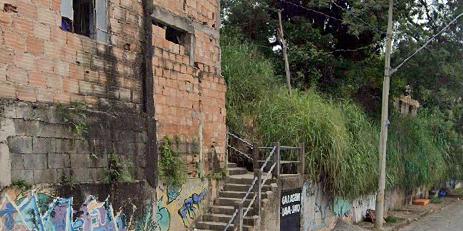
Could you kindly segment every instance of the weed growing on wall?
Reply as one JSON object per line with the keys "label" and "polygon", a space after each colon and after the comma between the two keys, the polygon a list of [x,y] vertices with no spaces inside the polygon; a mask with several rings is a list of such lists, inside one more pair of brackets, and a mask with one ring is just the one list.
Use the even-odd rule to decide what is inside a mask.
{"label": "weed growing on wall", "polygon": [[106,173],[106,177],[105,181],[111,184],[117,182],[132,182],[133,178],[129,170],[130,167],[128,163],[124,162],[121,158],[121,157],[115,154],[111,154],[108,158],[108,167]]}
{"label": "weed growing on wall", "polygon": [[79,136],[83,136],[87,135],[88,131],[87,116],[86,109],[86,105],[82,103],[75,102],[68,106],[58,105],[57,110],[59,116],[60,116],[64,123],[69,124],[71,127],[73,132]]}
{"label": "weed growing on wall", "polygon": [[13,182],[12,182],[10,186],[13,187],[15,187],[22,191],[26,191],[32,188],[32,186],[25,181],[23,180],[18,180]]}
{"label": "weed growing on wall", "polygon": [[165,137],[160,147],[160,158],[159,162],[160,176],[161,180],[167,185],[175,187],[180,187],[186,180],[187,175],[186,171],[186,167],[178,152],[174,151],[172,146],[172,142],[169,138]]}

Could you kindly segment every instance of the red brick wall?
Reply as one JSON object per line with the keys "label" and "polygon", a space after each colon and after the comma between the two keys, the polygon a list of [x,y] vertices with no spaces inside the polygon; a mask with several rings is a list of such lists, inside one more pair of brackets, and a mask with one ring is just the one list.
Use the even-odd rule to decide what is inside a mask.
{"label": "red brick wall", "polygon": [[188,17],[197,22],[208,25],[208,26],[218,28],[217,20],[220,15],[218,14],[219,4],[219,0],[158,0],[153,0],[154,4],[168,10],[177,15]]}
{"label": "red brick wall", "polygon": [[[220,47],[218,38],[201,30],[195,29],[194,65],[190,65],[190,60],[188,48],[171,42],[165,39],[166,30],[153,24],[153,44],[155,48],[153,63],[155,87],[156,118],[158,122],[158,137],[169,137],[178,136],[183,143],[196,143],[203,147],[203,159],[206,166],[211,163],[207,160],[213,145],[219,155],[219,160],[224,161],[226,133],[226,119],[225,98],[226,88],[224,80],[220,73]],[[178,16],[191,18],[195,22],[215,30],[219,8],[218,0],[205,0],[201,1],[189,0],[179,0],[163,1],[155,0],[154,4]],[[192,157],[186,157],[189,163],[193,159],[198,162],[199,157],[195,155]],[[194,164],[190,164],[190,171],[195,175]]]}
{"label": "red brick wall", "polygon": [[94,106],[100,98],[116,100],[136,109],[140,105],[142,93],[138,68],[134,68],[139,61],[141,48],[139,36],[141,32],[142,8],[140,3],[131,1],[109,0],[109,19],[111,31],[110,40],[111,47],[90,38],[61,30],[60,0],[43,0],[39,1],[21,0],[0,0],[1,9],[6,2],[17,7],[17,13],[0,11],[0,98],[14,98],[25,101],[40,102],[68,103],[72,101],[82,101]]}
{"label": "red brick wall", "polygon": [[[31,102],[67,103],[76,101],[83,102],[91,106],[103,102],[116,102],[141,112],[142,96],[142,80],[139,68],[143,59],[141,42],[143,15],[143,10],[140,1],[126,0],[109,0],[110,46],[84,36],[61,30],[60,0],[0,0],[0,99],[8,98]],[[220,74],[220,55],[219,38],[201,30],[195,30],[194,64],[190,63],[190,58],[185,48],[165,40],[165,30],[153,24],[153,34],[154,56],[153,61],[156,117],[158,124],[158,138],[179,136],[184,143],[197,144],[203,148],[203,160],[207,159],[213,144],[220,155],[219,159],[224,160],[226,127],[225,122],[225,83]],[[178,16],[189,19],[212,30],[216,30],[219,13],[218,0],[154,0],[154,4]],[[17,12],[3,10],[5,2],[17,7]],[[194,160],[199,158],[194,150]]]}

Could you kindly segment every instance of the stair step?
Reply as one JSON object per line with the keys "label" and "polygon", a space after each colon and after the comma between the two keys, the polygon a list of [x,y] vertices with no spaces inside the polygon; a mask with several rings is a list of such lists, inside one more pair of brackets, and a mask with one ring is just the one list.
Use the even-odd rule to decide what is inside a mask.
{"label": "stair step", "polygon": [[[247,192],[249,189],[250,185],[244,184],[238,184],[226,183],[223,190],[226,191],[236,191]],[[266,184],[262,186],[262,191],[269,191],[271,190],[271,186]]]}
{"label": "stair step", "polygon": [[[242,199],[238,198],[227,198],[221,197],[216,199],[214,204],[218,205],[227,206],[234,206]],[[252,196],[248,196],[248,198],[244,201],[243,206],[248,207],[250,203],[253,196],[252,194]],[[253,205],[254,207],[254,204]]]}
{"label": "stair step", "polygon": [[[233,215],[233,214],[235,211],[235,207],[233,206],[225,206],[215,205],[211,207],[210,210],[213,214],[218,214]],[[256,214],[256,209],[254,208],[250,208],[252,209],[248,212],[247,216],[252,216]]]}
{"label": "stair step", "polygon": [[229,174],[230,175],[241,175],[246,174],[248,173],[247,169],[243,168],[236,167],[234,168],[228,168]]}
{"label": "stair step", "polygon": [[[244,175],[235,175],[229,176],[226,178],[226,182],[228,183],[239,184],[249,184],[249,185],[253,182],[254,178],[254,175],[252,174],[246,174]],[[273,183],[276,183],[276,179],[269,179],[264,183],[267,185],[269,185]]]}
{"label": "stair step", "polygon": [[[201,221],[196,224],[197,229],[198,228],[203,229],[220,230],[224,230],[227,224],[224,222],[211,222]],[[254,230],[253,227],[249,226],[243,225],[243,231],[252,231]],[[233,225],[231,225],[228,230],[233,230]]]}
{"label": "stair step", "polygon": [[[230,220],[232,216],[233,215],[221,214],[207,214],[202,216],[202,221],[204,221],[221,222],[228,223]],[[245,225],[254,226],[255,223],[257,219],[257,217],[252,217],[246,216],[245,218],[244,216],[243,223]]]}
{"label": "stair step", "polygon": [[[247,192],[235,191],[223,191],[219,192],[219,197],[232,198],[236,198],[240,199],[244,197],[246,193]],[[267,198],[267,195],[264,191],[262,194],[262,198]],[[254,196],[254,192],[252,192],[251,191],[250,196]]]}
{"label": "stair step", "polygon": [[228,162],[227,167],[230,168],[236,168],[237,166],[237,164],[236,163]]}

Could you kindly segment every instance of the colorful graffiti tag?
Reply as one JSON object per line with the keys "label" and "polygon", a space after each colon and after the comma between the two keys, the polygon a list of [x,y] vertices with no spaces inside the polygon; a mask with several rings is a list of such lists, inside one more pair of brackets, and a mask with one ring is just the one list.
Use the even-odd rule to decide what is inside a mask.
{"label": "colorful graffiti tag", "polygon": [[205,190],[198,194],[194,193],[188,198],[184,200],[184,204],[183,205],[178,211],[178,213],[182,219],[183,223],[187,228],[190,224],[190,219],[195,219],[193,218],[197,217],[196,210],[199,210],[199,207],[203,200],[206,198],[207,194],[207,190]]}
{"label": "colorful graffiti tag", "polygon": [[[170,213],[167,208],[165,208],[162,201],[158,201],[158,202],[154,204],[148,203],[146,207],[144,215],[141,221],[138,222],[136,228],[137,231],[166,231],[170,230],[170,224],[171,218]],[[154,210],[156,213],[153,217],[153,212]]]}
{"label": "colorful graffiti tag", "polygon": [[[73,202],[73,198],[54,198],[45,194],[37,194],[32,191],[13,201],[6,193],[2,198],[0,202],[0,230],[4,231],[17,230],[52,231],[127,231],[127,226],[125,216],[120,213],[116,216],[108,199],[103,202],[98,202],[95,197],[89,196],[85,202],[80,208],[80,210],[75,212],[72,207]],[[76,219],[72,218],[76,213]]]}
{"label": "colorful graffiti tag", "polygon": [[339,217],[346,217],[350,216],[352,208],[352,203],[342,198],[337,197],[334,201],[334,205],[333,210],[334,210],[334,214]]}

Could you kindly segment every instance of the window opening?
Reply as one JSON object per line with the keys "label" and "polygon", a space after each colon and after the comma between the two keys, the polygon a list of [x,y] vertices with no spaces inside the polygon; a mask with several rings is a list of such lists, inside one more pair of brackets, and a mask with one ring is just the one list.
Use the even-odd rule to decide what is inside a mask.
{"label": "window opening", "polygon": [[61,13],[62,19],[61,26],[62,30],[79,34],[95,39],[101,42],[108,42],[108,18],[107,11],[108,5],[108,0],[61,0]]}

